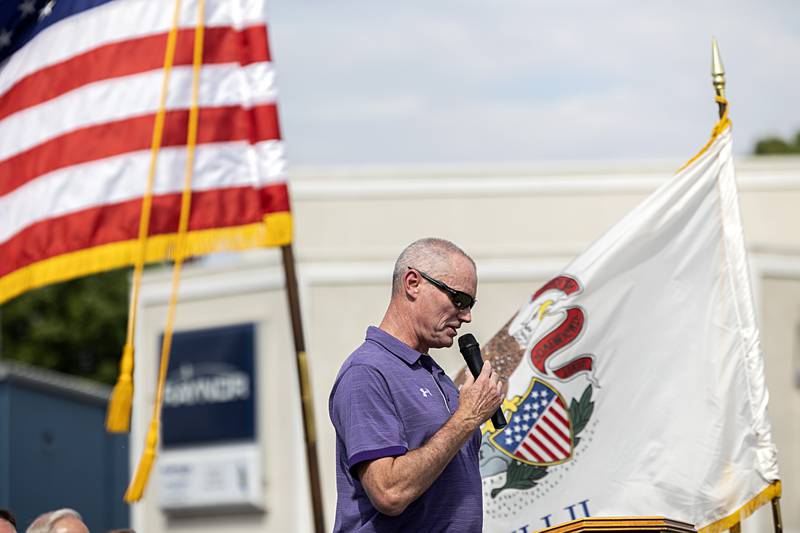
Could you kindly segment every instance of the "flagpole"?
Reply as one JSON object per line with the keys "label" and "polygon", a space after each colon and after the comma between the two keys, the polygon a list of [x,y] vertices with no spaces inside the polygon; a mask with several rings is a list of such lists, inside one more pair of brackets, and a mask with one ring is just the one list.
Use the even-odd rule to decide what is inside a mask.
{"label": "flagpole", "polygon": [[[725,88],[726,82],[724,68],[716,38],[712,38],[712,65],[711,70],[712,80],[712,84],[715,90],[716,100],[719,107],[719,115],[721,119],[724,115],[727,108],[727,101],[725,98]],[[771,501],[774,529],[775,533],[782,533],[783,530],[779,496],[775,496]],[[731,533],[741,533],[741,523],[739,522],[730,528]]]}
{"label": "flagpole", "polygon": [[282,251],[285,279],[293,333],[302,410],[306,457],[308,467],[309,487],[311,495],[315,533],[321,533],[325,531],[316,440],[316,436],[312,398],[312,391],[309,378],[299,299],[299,294],[296,276],[295,262],[291,243],[281,247]]}
{"label": "flagpole", "polygon": [[712,38],[712,66],[711,70],[712,78],[712,83],[714,87],[717,98],[717,102],[719,107],[719,117],[722,118],[726,110],[727,106],[725,99],[725,84],[726,84],[724,68],[721,58],[716,38]]}

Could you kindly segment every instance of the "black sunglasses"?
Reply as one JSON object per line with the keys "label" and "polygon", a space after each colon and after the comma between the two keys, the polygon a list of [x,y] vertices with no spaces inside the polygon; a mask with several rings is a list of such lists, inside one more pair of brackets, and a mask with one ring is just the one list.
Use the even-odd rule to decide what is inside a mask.
{"label": "black sunglasses", "polygon": [[410,266],[408,268],[416,271],[426,280],[444,292],[447,293],[455,307],[460,310],[470,309],[476,304],[476,299],[464,292],[452,288],[443,282],[431,277],[422,271]]}

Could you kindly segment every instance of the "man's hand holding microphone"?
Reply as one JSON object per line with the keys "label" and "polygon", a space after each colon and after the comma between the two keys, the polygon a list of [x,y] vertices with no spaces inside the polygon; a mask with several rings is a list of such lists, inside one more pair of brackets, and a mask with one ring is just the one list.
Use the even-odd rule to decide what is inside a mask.
{"label": "man's hand holding microphone", "polygon": [[500,408],[504,397],[503,386],[498,373],[492,368],[490,361],[482,362],[479,345],[472,334],[465,334],[458,339],[460,349],[470,371],[460,392],[459,407],[456,413],[477,428],[491,417],[495,429],[500,429],[506,425],[506,420]]}

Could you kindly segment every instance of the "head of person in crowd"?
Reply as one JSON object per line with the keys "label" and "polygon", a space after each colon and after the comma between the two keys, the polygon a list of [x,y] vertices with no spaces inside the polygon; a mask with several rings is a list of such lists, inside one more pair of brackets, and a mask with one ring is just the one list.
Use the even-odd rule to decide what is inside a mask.
{"label": "head of person in crowd", "polygon": [[0,533],[17,533],[16,528],[16,520],[14,516],[10,511],[6,509],[0,508]]}
{"label": "head of person in crowd", "polygon": [[77,511],[68,508],[64,508],[42,514],[33,521],[26,531],[26,533],[89,533],[89,529],[84,523],[81,516]]}

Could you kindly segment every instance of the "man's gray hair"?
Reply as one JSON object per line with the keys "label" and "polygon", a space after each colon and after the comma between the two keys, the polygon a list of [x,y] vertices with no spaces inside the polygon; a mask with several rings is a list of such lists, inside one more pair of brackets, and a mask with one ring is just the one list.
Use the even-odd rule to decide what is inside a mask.
{"label": "man's gray hair", "polygon": [[452,255],[460,255],[467,258],[475,268],[474,261],[463,250],[453,243],[447,240],[439,238],[423,238],[412,243],[403,250],[395,263],[392,281],[392,295],[399,294],[402,290],[402,279],[409,267],[418,269],[434,277],[442,276],[448,272]]}
{"label": "man's gray hair", "polygon": [[36,518],[32,524],[27,529],[25,533],[52,533],[54,530],[54,525],[60,520],[67,517],[73,517],[83,521],[82,517],[78,512],[73,509],[67,508],[63,508],[51,512],[45,513]]}

